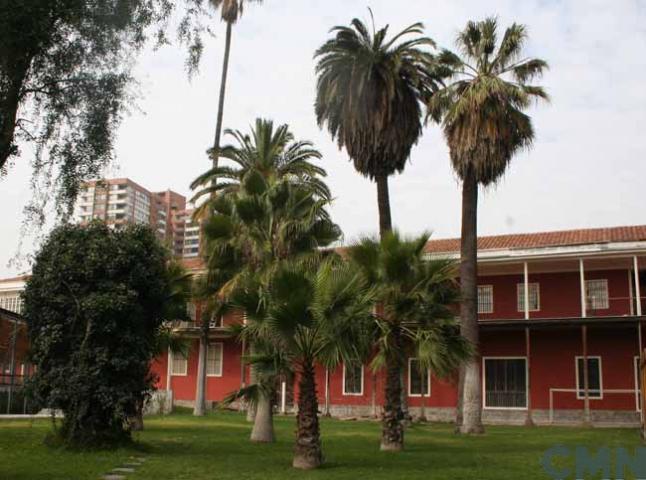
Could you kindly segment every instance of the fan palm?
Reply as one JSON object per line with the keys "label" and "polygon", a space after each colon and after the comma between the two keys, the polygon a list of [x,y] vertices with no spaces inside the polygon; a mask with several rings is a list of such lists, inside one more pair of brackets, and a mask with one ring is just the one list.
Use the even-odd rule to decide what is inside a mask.
{"label": "fan palm", "polygon": [[341,148],[345,148],[357,171],[375,182],[377,186],[380,234],[392,229],[388,183],[388,177],[403,170],[413,148],[422,133],[422,102],[438,88],[437,82],[441,77],[433,55],[427,49],[435,45],[431,39],[423,36],[423,25],[417,22],[388,39],[388,26],[371,33],[362,21],[355,18],[349,27],[337,26],[330,31],[335,35],[316,51],[315,56],[318,60],[316,70],[318,76],[315,109],[319,127],[325,126]]}
{"label": "fan palm", "polygon": [[232,37],[232,30],[233,26],[239,19],[243,12],[245,3],[262,3],[263,0],[209,0],[209,2],[214,9],[220,11],[221,18],[227,25],[226,30],[225,47],[220,87],[216,127],[213,147],[211,155],[214,168],[218,163],[218,151],[220,147],[220,141],[222,129],[225,96]]}
{"label": "fan palm", "polygon": [[[295,247],[312,249],[335,240],[341,235],[338,227],[326,228],[332,225],[324,208],[332,197],[323,179],[327,174],[325,170],[311,161],[321,159],[321,155],[308,141],[296,141],[288,126],[282,125],[275,129],[272,120],[257,119],[254,127],[248,136],[239,131],[228,131],[236,140],[237,145],[225,146],[221,155],[232,162],[233,166],[215,166],[193,181],[192,188],[198,189],[193,200],[207,199],[195,212],[196,218],[207,218],[211,213],[219,218],[211,222],[212,240],[210,249],[206,249],[207,261],[213,268],[230,253],[231,242],[238,241],[237,252],[242,256],[232,260],[227,269],[235,268],[236,261],[244,261],[256,265],[271,261],[274,255],[285,256],[292,253]],[[206,347],[201,347],[208,337],[208,322],[204,322],[198,367],[198,396],[194,412],[197,416],[204,413],[206,373]],[[235,237],[229,237],[222,243],[220,222],[230,222],[239,229]],[[277,215],[287,219],[284,213],[291,208],[298,210],[292,212],[294,221],[286,222],[276,222]],[[318,229],[315,238],[310,235],[313,229]],[[323,235],[329,235],[332,239],[323,239]]]}
{"label": "fan palm", "polygon": [[[320,248],[329,245],[340,237],[340,228],[332,222],[326,209],[329,203],[312,192],[311,187],[285,179],[270,183],[258,172],[254,170],[245,175],[237,191],[210,199],[208,217],[204,224],[204,235],[206,240],[205,257],[209,274],[217,277],[219,272],[233,271],[231,278],[218,290],[217,298],[226,298],[244,275],[253,275],[261,280],[270,277],[281,261],[289,259],[305,261]],[[259,409],[266,409],[271,397],[260,390],[257,404]],[[259,370],[253,366],[252,371],[252,383],[262,383],[264,378],[255,378]],[[254,431],[269,432],[271,428],[255,425]],[[252,356],[256,354],[253,338],[248,338]],[[262,416],[255,419],[256,423],[271,421],[270,417]]]}
{"label": "fan palm", "polygon": [[429,237],[426,233],[412,240],[403,239],[397,232],[389,232],[381,240],[365,239],[348,250],[349,259],[362,273],[369,284],[376,286],[376,297],[380,306],[375,317],[374,332],[376,340],[376,355],[373,361],[373,369],[386,367],[385,400],[382,422],[381,449],[387,451],[400,451],[404,444],[404,434],[402,420],[400,372],[407,354],[412,354],[419,360],[422,371],[432,370],[435,376],[443,377],[452,374],[470,355],[470,346],[460,334],[452,307],[457,303],[458,291],[455,281],[456,266],[451,260],[430,260],[424,258],[424,249]]}
{"label": "fan palm", "polygon": [[315,373],[315,363],[321,363],[333,367],[344,361],[356,361],[364,355],[362,349],[370,345],[369,339],[374,292],[365,278],[354,270],[351,265],[333,255],[316,265],[300,262],[281,262],[265,282],[259,282],[257,276],[249,275],[232,296],[232,302],[248,312],[248,333],[268,339],[293,366],[299,377],[299,387],[296,439],[293,462],[294,468],[307,469],[317,468],[322,462]]}
{"label": "fan palm", "polygon": [[[524,111],[536,100],[549,100],[543,88],[530,84],[533,79],[540,76],[547,67],[547,63],[541,59],[527,58],[522,55],[527,36],[526,27],[512,23],[498,43],[496,18],[489,18],[479,22],[469,22],[464,30],[458,34],[457,41],[462,57],[448,51],[441,53],[439,60],[452,71],[451,81],[428,100],[429,117],[441,123],[449,147],[452,166],[462,181],[462,220],[460,277],[461,283],[461,325],[463,333],[477,349],[479,341],[477,314],[477,219],[478,185],[488,186],[495,183],[501,178],[514,155],[532,144],[534,133],[530,117]],[[482,433],[481,410],[482,402],[478,359],[474,358],[463,370],[461,381],[461,431],[465,433]]]}

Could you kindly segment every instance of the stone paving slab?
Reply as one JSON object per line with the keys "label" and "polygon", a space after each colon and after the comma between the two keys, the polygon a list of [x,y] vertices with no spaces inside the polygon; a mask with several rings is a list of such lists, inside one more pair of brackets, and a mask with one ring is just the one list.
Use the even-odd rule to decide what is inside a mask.
{"label": "stone paving slab", "polygon": [[126,477],[123,475],[112,474],[108,474],[101,477],[104,480],[125,480]]}
{"label": "stone paving slab", "polygon": [[123,467],[113,468],[112,472],[117,473],[135,473],[135,469],[133,468]]}

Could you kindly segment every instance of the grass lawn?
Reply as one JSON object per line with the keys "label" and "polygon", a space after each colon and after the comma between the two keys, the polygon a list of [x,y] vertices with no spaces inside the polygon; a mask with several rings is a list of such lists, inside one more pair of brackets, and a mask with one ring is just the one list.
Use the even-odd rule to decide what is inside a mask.
{"label": "grass lawn", "polygon": [[105,452],[77,453],[43,446],[43,439],[51,427],[49,420],[25,421],[0,420],[0,480],[32,480],[95,479],[134,456],[147,456],[147,462],[134,473],[127,476],[128,480],[205,479],[288,479],[292,478],[373,480],[384,479],[497,479],[547,479],[539,463],[545,449],[555,444],[586,446],[593,451],[602,446],[628,448],[631,452],[639,443],[637,430],[603,429],[489,427],[485,436],[466,438],[454,435],[452,426],[440,424],[414,426],[407,430],[406,451],[399,454],[385,454],[378,451],[380,427],[376,422],[346,422],[324,419],[322,423],[323,445],[326,463],[323,469],[304,473],[291,469],[291,457],[295,419],[291,417],[276,417],[277,444],[271,445],[255,445],[248,442],[250,427],[240,414],[219,412],[204,418],[195,418],[186,413],[146,419],[146,431],[137,436],[137,448]]}

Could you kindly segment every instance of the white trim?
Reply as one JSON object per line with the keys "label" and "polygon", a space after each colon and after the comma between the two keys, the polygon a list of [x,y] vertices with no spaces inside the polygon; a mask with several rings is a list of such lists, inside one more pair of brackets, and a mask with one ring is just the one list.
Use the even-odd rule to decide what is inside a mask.
{"label": "white trim", "polygon": [[635,355],[633,359],[634,379],[635,397],[636,411],[641,412],[640,398],[639,379],[639,369],[640,357]]}
{"label": "white trim", "polygon": [[[413,394],[411,391],[412,382],[411,381],[411,365],[413,361],[417,361],[418,359],[414,357],[409,357],[408,362],[408,373],[407,377],[408,381],[408,385],[407,392],[409,397],[417,398],[421,398],[423,394]],[[427,368],[427,388],[424,397],[431,397],[431,374],[430,369]]]}
{"label": "white trim", "polygon": [[[483,285],[477,285],[477,314],[489,314],[494,313],[494,286],[491,284],[485,284]],[[485,289],[489,289],[491,293],[491,310],[484,311],[480,311],[480,303],[479,299],[480,295],[480,288]]]}
{"label": "white trim", "polygon": [[[503,262],[507,261],[513,263],[527,259],[548,258],[552,259],[563,258],[572,258],[577,259],[583,255],[591,257],[603,256],[624,258],[627,256],[644,255],[646,251],[646,242],[617,242],[593,244],[570,246],[545,247],[491,250],[478,250],[478,263]],[[460,255],[459,251],[455,252],[442,252],[426,254],[425,258],[453,258],[458,259]]]}
{"label": "white trim", "polygon": [[641,294],[641,290],[639,275],[639,264],[638,257],[634,255],[633,260],[633,264],[635,280],[635,294],[637,299],[636,306],[636,312],[638,316],[642,316]]}
{"label": "white trim", "polygon": [[630,303],[630,314],[631,316],[635,315],[635,303],[633,287],[633,274],[632,269],[627,270],[628,276],[629,295]]}
{"label": "white trim", "polygon": [[182,355],[181,354],[181,352],[170,351],[171,353],[171,361],[170,372],[171,376],[187,376],[188,372],[188,358],[187,356],[183,357],[185,358],[185,368],[183,373],[176,373],[173,368],[174,364],[174,358],[176,354]]}
{"label": "white trim", "polygon": [[587,291],[586,287],[585,274],[584,263],[583,259],[579,259],[580,288],[581,313],[581,315],[583,318],[587,317]]}
{"label": "white trim", "polygon": [[[223,342],[212,342],[207,345],[207,354],[206,363],[207,377],[223,377],[223,362],[224,346]],[[209,374],[208,371],[208,366],[209,364],[208,359],[209,349],[215,345],[219,345],[220,349],[219,362],[219,373]]]}
{"label": "white trim", "polygon": [[[488,410],[507,410],[524,411],[528,409],[529,383],[529,377],[528,360],[527,356],[487,356],[482,358],[482,397],[483,409]],[[486,405],[486,369],[485,364],[486,360],[524,360],[525,364],[525,397],[526,401],[524,407],[491,407]]]}
{"label": "white trim", "polygon": [[354,393],[350,392],[350,393],[346,392],[346,367],[345,363],[343,363],[342,386],[342,394],[345,396],[363,396],[364,388],[364,368],[363,364],[360,365],[361,371],[361,388],[360,393]]}
{"label": "white trim", "polygon": [[[521,293],[525,294],[522,308],[517,308],[517,311],[521,313],[524,312],[537,312],[541,310],[540,293],[540,282],[532,282],[530,283],[517,283],[517,306],[520,306],[519,302]],[[529,300],[530,287],[532,287],[535,286],[536,288],[537,308],[531,308]]]}
{"label": "white trim", "polygon": [[[603,400],[603,377],[602,360],[601,356],[595,355],[590,355],[586,357],[589,360],[594,359],[598,359],[599,373],[599,392],[600,396],[594,396],[590,395],[590,388],[588,394],[588,400]],[[585,400],[585,394],[581,395],[578,393],[585,387],[579,385],[579,359],[584,360],[584,356],[575,356],[575,377],[575,386],[578,400]]]}

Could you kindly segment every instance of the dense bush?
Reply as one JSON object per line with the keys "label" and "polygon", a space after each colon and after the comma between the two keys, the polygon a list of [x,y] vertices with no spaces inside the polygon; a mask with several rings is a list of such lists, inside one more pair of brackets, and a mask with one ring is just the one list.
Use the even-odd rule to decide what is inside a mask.
{"label": "dense bush", "polygon": [[136,407],[151,388],[154,380],[149,372],[149,364],[155,349],[155,341],[169,293],[166,251],[148,227],[132,226],[119,231],[112,230],[102,223],[93,223],[87,227],[63,226],[54,230],[36,257],[33,274],[25,289],[25,312],[32,344],[32,358],[37,370],[30,383],[31,394],[39,406],[63,410],[64,418],[58,433],[65,444],[72,446],[106,446],[130,440],[129,418],[136,414]]}

